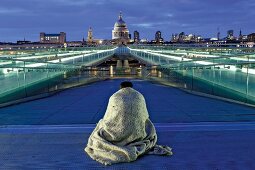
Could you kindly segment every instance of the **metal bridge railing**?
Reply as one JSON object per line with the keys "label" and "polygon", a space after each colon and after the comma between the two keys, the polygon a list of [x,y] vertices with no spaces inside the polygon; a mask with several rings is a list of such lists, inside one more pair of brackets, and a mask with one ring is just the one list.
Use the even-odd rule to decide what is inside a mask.
{"label": "metal bridge railing", "polygon": [[64,56],[60,56],[60,54],[58,58],[50,57],[49,59],[47,55],[42,55],[45,60],[41,60],[41,55],[26,56],[13,57],[3,56],[0,57],[0,104],[36,95],[58,91],[63,89],[85,83],[94,79],[98,79],[94,74],[90,67],[94,64],[104,60],[113,55],[115,49],[108,49],[106,50],[100,50],[92,51],[88,54],[83,52],[69,54]]}
{"label": "metal bridge railing", "polygon": [[155,66],[150,77],[155,80],[169,84],[176,87],[183,88],[187,90],[200,92],[212,95],[231,99],[246,103],[255,105],[255,56],[250,54],[248,55],[216,56],[211,57],[207,55],[203,58],[198,59],[184,58],[177,56],[167,55],[163,55],[144,50],[131,49],[131,55],[153,64],[153,62]]}

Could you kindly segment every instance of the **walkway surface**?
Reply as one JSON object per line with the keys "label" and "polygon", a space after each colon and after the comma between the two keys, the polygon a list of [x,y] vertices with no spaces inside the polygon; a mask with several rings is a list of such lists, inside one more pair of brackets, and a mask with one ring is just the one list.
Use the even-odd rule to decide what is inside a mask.
{"label": "walkway surface", "polygon": [[[102,118],[105,112],[109,97],[118,90],[121,79],[104,81],[68,90],[48,98],[38,100],[0,109],[0,125],[55,125],[78,124],[95,124]],[[150,117],[154,123],[203,122],[230,122],[251,121],[255,121],[255,108],[248,107],[236,104],[224,102],[219,100],[212,99],[193,95],[177,89],[140,80],[133,80],[134,88],[141,92],[145,97]]]}
{"label": "walkway surface", "polygon": [[253,108],[189,94],[180,90],[139,80],[133,80],[136,89],[143,93],[146,99],[149,112],[150,112],[151,120],[155,123],[159,140],[159,144],[170,145],[173,149],[174,155],[170,157],[166,157],[146,155],[132,163],[125,163],[106,167],[92,160],[84,153],[83,148],[86,146],[87,140],[96,123],[103,115],[110,95],[118,89],[119,83],[123,80],[110,80],[96,83],[86,86],[68,90],[51,97],[17,105],[0,109],[0,151],[0,169],[135,169],[144,169],[152,170],[156,169],[165,170],[163,169],[179,170],[230,169],[251,170],[255,169],[255,152],[254,148],[255,138],[255,125],[254,121],[255,113],[255,109]]}

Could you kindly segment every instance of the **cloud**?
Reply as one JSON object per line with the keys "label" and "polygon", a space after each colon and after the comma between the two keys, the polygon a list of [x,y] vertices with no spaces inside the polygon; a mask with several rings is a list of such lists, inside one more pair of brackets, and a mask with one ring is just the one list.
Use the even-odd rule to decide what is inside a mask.
{"label": "cloud", "polygon": [[155,26],[155,24],[153,23],[139,23],[135,24],[130,24],[133,26],[138,27],[151,28]]}
{"label": "cloud", "polygon": [[12,8],[0,8],[0,14],[8,15],[9,14],[13,14],[17,15],[18,13],[18,15],[22,14],[27,13],[27,11],[23,9],[14,8],[10,9]]}
{"label": "cloud", "polygon": [[131,26],[136,27],[144,28],[145,29],[156,28],[158,29],[162,27],[166,27],[180,25],[183,27],[190,25],[192,24],[182,24],[172,21],[158,21],[160,22],[155,22],[139,23],[135,23],[131,24]]}
{"label": "cloud", "polygon": [[172,18],[174,15],[171,13],[167,13],[164,15],[170,18]]}
{"label": "cloud", "polygon": [[66,31],[69,39],[78,39],[83,36],[80,33],[86,34],[88,27],[93,26],[95,37],[98,35],[102,36],[97,38],[111,38],[111,30],[117,19],[119,11],[123,11],[123,16],[128,25],[129,31],[137,30],[147,38],[153,38],[155,30],[160,30],[165,36],[169,37],[173,33],[177,33],[183,31],[189,33],[196,33],[207,36],[211,34],[215,35],[215,31],[219,26],[224,33],[228,29],[238,29],[242,28],[244,33],[254,31],[254,27],[255,23],[254,18],[255,12],[254,8],[255,4],[255,0],[212,0],[214,1],[206,0],[130,0],[126,1],[114,0],[1,0],[0,11],[0,15],[1,27],[0,31],[1,39],[15,39],[19,34],[22,38],[25,33],[29,39],[29,33],[36,35],[41,31],[52,32]]}
{"label": "cloud", "polygon": [[87,5],[91,4],[96,5],[102,5],[106,3],[108,1],[104,0],[49,0],[51,1],[47,0],[52,3],[52,1],[56,1],[55,2],[60,4],[61,5],[71,5],[76,6],[83,5]]}
{"label": "cloud", "polygon": [[105,30],[113,30],[114,27],[113,26],[111,27],[104,27]]}
{"label": "cloud", "polygon": [[194,25],[190,24],[187,24],[183,23],[179,25],[182,27],[190,27]]}

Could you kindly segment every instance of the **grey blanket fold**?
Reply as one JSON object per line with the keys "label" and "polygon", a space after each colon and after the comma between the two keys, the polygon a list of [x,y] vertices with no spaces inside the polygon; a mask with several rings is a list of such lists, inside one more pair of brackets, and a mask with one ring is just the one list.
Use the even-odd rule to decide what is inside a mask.
{"label": "grey blanket fold", "polygon": [[110,165],[114,163],[127,162],[135,161],[139,156],[145,154],[172,155],[171,148],[158,145],[156,145],[157,140],[157,136],[155,128],[151,121],[150,121],[144,97],[137,91],[131,88],[123,88],[114,94],[110,97],[106,112],[104,117],[98,123],[96,127],[89,138],[87,146],[85,150],[91,158],[105,165]]}

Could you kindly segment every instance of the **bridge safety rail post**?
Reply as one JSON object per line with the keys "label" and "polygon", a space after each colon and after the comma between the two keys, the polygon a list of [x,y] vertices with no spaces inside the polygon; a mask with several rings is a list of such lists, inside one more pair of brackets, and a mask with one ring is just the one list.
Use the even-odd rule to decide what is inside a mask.
{"label": "bridge safety rail post", "polygon": [[47,75],[47,90],[49,94],[50,91],[50,85],[49,72],[49,65],[48,67],[49,64],[47,62],[46,68],[47,72],[46,77]]}
{"label": "bridge safety rail post", "polygon": [[249,69],[250,65],[249,62],[250,60],[248,55],[247,57],[248,61],[247,64],[248,62],[247,67],[246,81],[246,103],[250,102],[247,100],[249,100],[248,97],[249,99],[248,93],[249,95]]}
{"label": "bridge safety rail post", "polygon": [[27,92],[27,85],[26,76],[27,78],[26,73],[26,69],[25,71],[26,66],[26,62],[24,61],[23,60],[23,64],[24,76],[24,85],[25,97],[28,97]]}
{"label": "bridge safety rail post", "polygon": [[[215,93],[215,89],[216,79],[215,73],[216,75],[215,71],[215,67],[213,65],[211,68],[213,72],[213,76],[212,87],[212,95],[216,94]],[[213,60],[213,62],[214,62],[214,61]]]}

